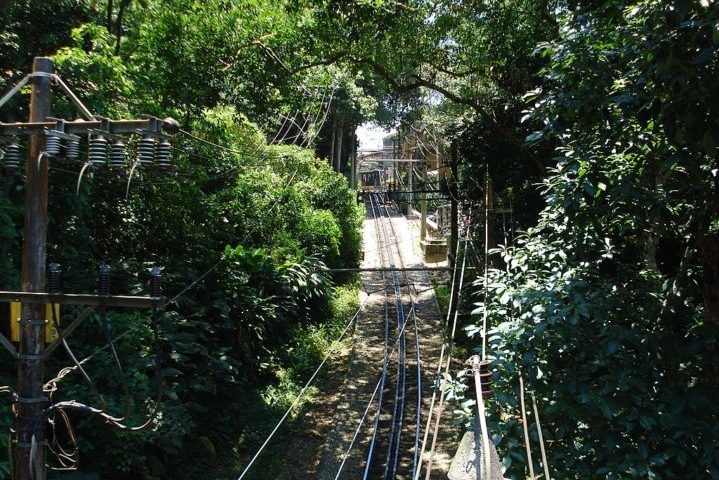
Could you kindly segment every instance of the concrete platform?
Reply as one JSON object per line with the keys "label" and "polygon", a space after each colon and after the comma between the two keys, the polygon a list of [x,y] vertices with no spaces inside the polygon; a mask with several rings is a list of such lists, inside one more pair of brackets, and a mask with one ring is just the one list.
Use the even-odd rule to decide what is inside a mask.
{"label": "concrete platform", "polygon": [[419,243],[423,253],[425,263],[429,263],[444,262],[447,258],[447,243],[446,239],[438,239],[429,237]]}

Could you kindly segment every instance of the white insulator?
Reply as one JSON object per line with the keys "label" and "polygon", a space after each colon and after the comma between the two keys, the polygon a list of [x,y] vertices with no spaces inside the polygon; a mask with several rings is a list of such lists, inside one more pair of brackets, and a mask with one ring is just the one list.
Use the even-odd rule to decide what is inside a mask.
{"label": "white insulator", "polygon": [[155,154],[156,140],[152,137],[146,134],[142,139],[138,141],[138,145],[137,147],[139,163],[143,167],[151,166],[155,159]]}
{"label": "white insulator", "polygon": [[119,139],[110,145],[110,149],[109,166],[113,169],[120,169],[124,167],[126,162],[125,148],[126,148],[125,144]]}
{"label": "white insulator", "polygon": [[156,146],[156,161],[157,165],[161,168],[170,168],[171,164],[170,154],[172,145],[168,139],[163,138],[161,142]]}
{"label": "white insulator", "polygon": [[107,164],[108,142],[103,136],[96,136],[98,137],[91,138],[89,142],[89,151],[88,160],[92,166],[103,166]]}
{"label": "white insulator", "polygon": [[80,139],[72,139],[68,140],[65,146],[65,158],[72,160],[77,160],[79,156],[80,144]]}
{"label": "white insulator", "polygon": [[60,152],[61,146],[61,141],[60,137],[50,132],[46,136],[46,147],[45,149],[46,153],[52,156],[58,156]]}
{"label": "white insulator", "polygon": [[5,154],[4,158],[5,168],[8,171],[17,171],[20,167],[20,147],[17,143],[13,142],[5,147]]}

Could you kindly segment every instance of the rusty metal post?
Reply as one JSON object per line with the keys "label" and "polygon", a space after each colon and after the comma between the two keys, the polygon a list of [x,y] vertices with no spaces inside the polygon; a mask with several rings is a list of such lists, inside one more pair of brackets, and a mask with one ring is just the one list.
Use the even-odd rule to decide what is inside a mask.
{"label": "rusty metal post", "polygon": [[[43,393],[44,363],[42,355],[45,341],[45,304],[23,304],[21,312],[18,377],[18,404],[14,450],[14,480],[30,480],[33,476],[30,465],[30,457],[32,437],[36,433],[35,441],[37,446],[35,456],[37,468],[34,474],[34,480],[45,480],[45,430],[41,427],[35,429],[39,416],[46,404]],[[30,139],[29,151],[26,164],[24,232],[22,259],[22,290],[29,292],[44,292],[46,285],[45,261],[46,255],[47,206],[48,186],[48,166],[45,160],[39,161],[45,140],[43,135],[33,135]],[[50,113],[50,89],[53,61],[45,57],[39,57],[34,60],[30,113],[30,122],[44,122]]]}

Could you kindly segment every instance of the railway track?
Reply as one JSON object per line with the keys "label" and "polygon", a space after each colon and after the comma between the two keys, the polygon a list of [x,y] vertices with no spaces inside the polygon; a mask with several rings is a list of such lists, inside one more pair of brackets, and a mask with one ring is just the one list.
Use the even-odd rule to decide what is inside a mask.
{"label": "railway track", "polygon": [[[363,308],[355,325],[353,347],[338,403],[332,415],[332,432],[327,438],[317,470],[317,480],[414,480],[424,477],[429,456],[426,450],[421,457],[427,413],[430,409],[436,366],[443,344],[442,314],[438,309],[429,275],[415,245],[411,224],[391,205],[383,202],[383,193],[369,193],[365,195],[367,213],[363,229],[364,258],[362,265]],[[449,421],[444,424],[434,459],[434,478],[445,478],[456,444],[453,427]],[[432,274],[445,281],[442,272],[436,271]]]}
{"label": "railway track", "polygon": [[367,209],[374,222],[378,258],[383,266],[389,267],[389,272],[378,272],[375,279],[384,292],[384,351],[373,426],[362,478],[391,480],[405,478],[414,478],[418,463],[419,442],[421,433],[422,377],[420,357],[420,335],[417,327],[415,297],[412,289],[414,282],[413,276],[421,275],[421,272],[399,272],[395,269],[405,268],[400,244],[394,226],[392,209],[383,200],[381,194],[373,193],[367,197]]}

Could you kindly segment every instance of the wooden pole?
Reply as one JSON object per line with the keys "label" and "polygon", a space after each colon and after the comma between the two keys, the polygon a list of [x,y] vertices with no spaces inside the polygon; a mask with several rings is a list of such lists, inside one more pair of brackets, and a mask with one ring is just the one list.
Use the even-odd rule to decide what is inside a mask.
{"label": "wooden pole", "polygon": [[[494,202],[493,183],[488,171],[487,170],[485,180],[485,251],[488,251],[496,247],[496,244],[494,232],[494,217],[495,213],[494,208]],[[489,262],[488,256],[485,261]]]}
{"label": "wooden pole", "polygon": [[[448,189],[450,193],[450,229],[451,227],[450,238],[449,251],[454,252],[458,243],[459,232],[458,225],[458,213],[457,188],[456,190],[458,170],[457,166],[458,160],[458,155],[456,143],[452,143],[450,163],[451,175],[450,174]],[[450,261],[450,266],[453,266],[456,259],[452,258]]]}
{"label": "wooden pole", "polygon": [[426,193],[428,176],[427,173],[427,166],[425,162],[422,172],[423,176],[422,182],[423,182],[422,188],[420,208],[421,213],[420,232],[420,240],[423,241],[425,240],[427,232],[427,191]]}
{"label": "wooden pole", "polygon": [[[48,400],[43,396],[44,363],[42,355],[45,341],[45,306],[41,304],[23,304],[21,311],[18,375],[18,398],[14,452],[14,480],[45,480],[45,425],[35,425]],[[44,292],[46,285],[45,263],[46,257],[47,206],[48,186],[48,162],[40,157],[44,148],[45,138],[41,135],[33,135],[30,139],[29,152],[26,164],[24,233],[23,241],[21,282],[23,292]],[[30,122],[44,122],[50,113],[50,87],[53,64],[51,58],[37,57],[34,61],[30,113]],[[33,439],[34,432],[36,473],[31,472],[30,455]]]}
{"label": "wooden pole", "polygon": [[535,418],[535,422],[539,440],[545,478],[547,480],[551,480],[546,454],[543,437],[542,431],[540,423],[536,400],[534,393],[531,394],[533,405],[533,409]]}

